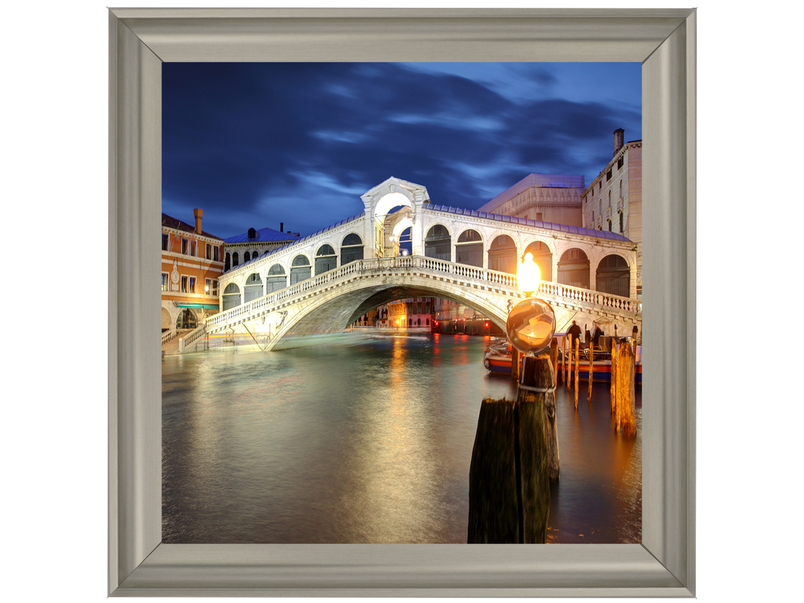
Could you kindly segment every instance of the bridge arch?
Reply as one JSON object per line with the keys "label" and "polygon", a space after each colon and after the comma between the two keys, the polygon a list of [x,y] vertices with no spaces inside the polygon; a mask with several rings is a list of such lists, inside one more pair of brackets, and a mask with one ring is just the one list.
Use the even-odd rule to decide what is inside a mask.
{"label": "bridge arch", "polygon": [[324,243],[317,248],[315,260],[315,276],[333,269],[337,267],[337,255],[333,246],[328,243]]}
{"label": "bridge arch", "polygon": [[522,253],[522,257],[529,252],[533,254],[534,261],[538,266],[540,270],[540,277],[542,281],[553,282],[553,259],[555,251],[552,245],[548,242],[542,239],[535,239],[530,241]]}
{"label": "bridge arch", "polygon": [[241,304],[240,287],[235,283],[229,283],[224,290],[222,296],[223,301],[222,308],[223,311],[233,308]]}
{"label": "bridge arch", "polygon": [[461,264],[474,266],[483,268],[484,245],[483,238],[480,232],[473,228],[466,228],[458,237],[455,247],[455,262]]}
{"label": "bridge arch", "polygon": [[244,303],[248,302],[263,296],[264,294],[262,277],[261,279],[260,273],[254,272],[249,274],[245,281],[244,290]]}
{"label": "bridge arch", "polygon": [[278,263],[272,265],[269,269],[266,276],[266,294],[270,294],[274,291],[281,289],[287,286],[287,280],[285,267]]}
{"label": "bridge arch", "polygon": [[576,247],[565,250],[559,259],[558,266],[557,282],[562,284],[590,289],[590,261],[583,249]]}
{"label": "bridge arch", "polygon": [[340,250],[340,256],[341,258],[340,265],[344,265],[354,261],[359,260],[364,258],[364,247],[362,238],[356,233],[348,233],[342,240]]}
{"label": "bridge arch", "polygon": [[310,260],[307,255],[302,253],[295,256],[291,262],[290,277],[290,285],[294,285],[298,282],[305,280],[311,277],[312,268],[311,265]]}
{"label": "bridge arch", "polygon": [[605,293],[627,297],[630,297],[631,285],[631,267],[628,261],[623,255],[616,253],[609,253],[598,261],[596,268],[596,290]]}
{"label": "bridge arch", "polygon": [[517,246],[513,238],[507,234],[498,234],[493,240],[488,249],[488,269],[511,274],[516,274],[518,259],[518,251]]}
{"label": "bridge arch", "polygon": [[441,223],[436,223],[429,228],[425,236],[425,256],[448,261],[451,261],[451,236],[449,228],[445,225]]}

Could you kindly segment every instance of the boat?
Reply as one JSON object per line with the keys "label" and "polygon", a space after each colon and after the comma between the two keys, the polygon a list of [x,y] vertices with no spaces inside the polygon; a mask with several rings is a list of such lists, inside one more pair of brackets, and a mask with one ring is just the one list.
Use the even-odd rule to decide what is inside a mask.
{"label": "boat", "polygon": [[[489,372],[499,374],[511,374],[512,366],[512,347],[506,340],[498,340],[491,341],[484,355],[484,366]],[[601,352],[599,357],[593,361],[593,381],[606,382],[611,382],[611,361],[608,352]],[[588,382],[589,374],[589,362],[588,357],[584,358],[584,354],[588,350],[581,350],[582,356],[578,364],[579,380]],[[635,369],[635,383],[642,383],[642,377],[641,346],[637,346],[637,361]],[[557,370],[563,374],[562,358],[559,358]],[[571,366],[574,380],[575,361],[573,360]]]}

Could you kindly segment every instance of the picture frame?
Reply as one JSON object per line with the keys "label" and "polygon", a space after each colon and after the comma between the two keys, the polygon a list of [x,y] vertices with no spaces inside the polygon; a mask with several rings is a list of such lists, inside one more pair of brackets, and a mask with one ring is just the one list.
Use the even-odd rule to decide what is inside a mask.
{"label": "picture frame", "polygon": [[[526,9],[113,9],[109,10],[109,486],[108,592],[110,596],[521,596],[692,597],[695,593],[695,178],[696,10]],[[436,61],[640,61],[643,66],[643,235],[644,247],[643,524],[641,545],[163,545],[161,541],[161,375],[159,347],[159,245],[154,243],[161,212],[161,63],[172,61]]]}

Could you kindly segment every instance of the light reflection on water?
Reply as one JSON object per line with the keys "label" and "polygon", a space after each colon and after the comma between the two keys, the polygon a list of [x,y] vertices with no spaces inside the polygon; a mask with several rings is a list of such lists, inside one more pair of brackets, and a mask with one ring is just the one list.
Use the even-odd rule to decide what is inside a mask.
{"label": "light reflection on water", "polygon": [[[456,334],[427,337],[375,337],[352,346],[345,343],[268,353],[213,353],[165,358],[163,365],[163,541],[172,543],[466,543],[469,466],[481,400],[516,396],[511,378],[489,375],[481,365],[487,339]],[[548,542],[639,542],[641,538],[641,436],[625,441],[613,433],[607,384],[599,385],[590,404],[583,385],[577,414],[563,387],[559,386],[557,407],[562,478],[552,492]],[[641,435],[641,408],[637,408],[638,431]]]}

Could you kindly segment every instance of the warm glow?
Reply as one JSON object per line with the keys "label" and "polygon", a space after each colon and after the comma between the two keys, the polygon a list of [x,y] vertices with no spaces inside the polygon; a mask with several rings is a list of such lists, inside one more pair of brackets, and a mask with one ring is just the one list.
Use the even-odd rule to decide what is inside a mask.
{"label": "warm glow", "polygon": [[525,256],[522,263],[518,265],[517,277],[518,287],[528,295],[538,289],[540,280],[540,270],[537,264],[533,260],[533,255],[529,251]]}

